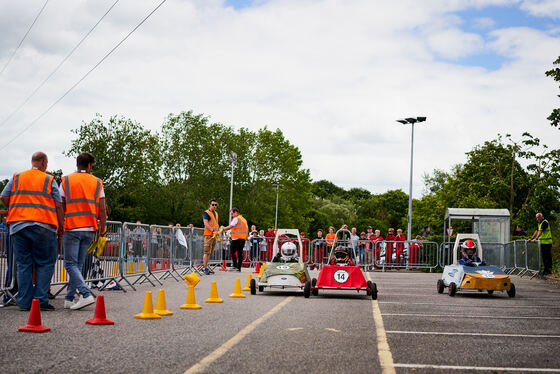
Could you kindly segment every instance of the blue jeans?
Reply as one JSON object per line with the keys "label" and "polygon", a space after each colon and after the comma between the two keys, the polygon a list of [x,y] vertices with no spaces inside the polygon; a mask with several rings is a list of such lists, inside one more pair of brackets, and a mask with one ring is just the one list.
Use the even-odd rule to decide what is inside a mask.
{"label": "blue jeans", "polygon": [[91,293],[87,286],[86,286],[82,272],[88,249],[95,238],[95,232],[89,231],[66,231],[63,237],[64,263],[65,268],[69,277],[67,289],[67,293],[65,299],[69,301],[73,301],[76,293],[76,288],[84,298],[89,297]]}
{"label": "blue jeans", "polygon": [[[33,299],[38,298],[41,306],[46,306],[49,304],[47,295],[53,273],[57,255],[57,240],[56,233],[47,229],[34,225],[19,230],[11,236],[15,260],[17,265],[17,277],[19,289],[17,296],[17,302],[20,307],[25,308],[29,308]],[[33,283],[33,268],[35,268],[35,286]]]}

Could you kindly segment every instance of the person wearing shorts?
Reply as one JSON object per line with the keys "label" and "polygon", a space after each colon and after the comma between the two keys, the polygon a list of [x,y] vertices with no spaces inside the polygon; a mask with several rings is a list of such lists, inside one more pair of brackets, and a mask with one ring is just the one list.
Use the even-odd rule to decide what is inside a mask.
{"label": "person wearing shorts", "polygon": [[214,251],[217,241],[217,236],[214,235],[219,231],[218,214],[216,210],[217,206],[217,201],[213,199],[209,201],[210,207],[205,211],[203,215],[204,229],[204,247],[203,266],[203,270],[206,275],[211,273],[208,267],[208,263],[209,257]]}

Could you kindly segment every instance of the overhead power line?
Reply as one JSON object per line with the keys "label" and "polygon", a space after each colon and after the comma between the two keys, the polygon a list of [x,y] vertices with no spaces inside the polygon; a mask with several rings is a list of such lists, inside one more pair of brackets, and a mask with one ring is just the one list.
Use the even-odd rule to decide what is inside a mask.
{"label": "overhead power line", "polygon": [[75,88],[92,72],[102,63],[122,44],[151,16],[168,0],[162,0],[146,17],[142,19],[138,25],[136,26],[120,41],[107,53],[84,75],[61,96],[54,102],[44,111],[38,116],[6,143],[0,147],[0,151],[3,150],[25,132],[30,128],[53,108],[57,104],[65,97]]}
{"label": "overhead power line", "polygon": [[120,0],[116,0],[97,22],[72,49],[46,78],[40,83],[22,103],[3,120],[0,123],[0,128],[21,109],[44,85],[60,68],[72,55],[101,22],[113,8]]}
{"label": "overhead power line", "polygon": [[49,0],[46,0],[39,12],[26,32],[16,48],[12,53],[5,65],[3,67],[1,71],[0,69],[0,75],[1,75],[10,63],[12,60],[14,56],[21,46],[29,33],[41,14],[45,8]]}

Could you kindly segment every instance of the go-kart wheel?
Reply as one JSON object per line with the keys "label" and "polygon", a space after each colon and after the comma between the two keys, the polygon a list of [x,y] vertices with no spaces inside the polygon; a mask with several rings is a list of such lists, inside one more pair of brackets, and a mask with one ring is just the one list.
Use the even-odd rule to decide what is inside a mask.
{"label": "go-kart wheel", "polygon": [[507,292],[508,296],[511,298],[515,297],[516,293],[515,285],[512,283],[510,283],[510,288]]}
{"label": "go-kart wheel", "polygon": [[487,290],[488,295],[492,295],[494,292],[494,290]]}
{"label": "go-kart wheel", "polygon": [[313,278],[311,282],[312,287],[312,291],[311,292],[313,296],[318,296],[318,289],[314,287],[316,287],[317,279],[315,278]]}
{"label": "go-kart wheel", "polygon": [[437,282],[437,292],[441,294],[443,293],[445,286],[445,285],[442,279],[439,279]]}
{"label": "go-kart wheel", "polygon": [[372,292],[372,283],[371,281],[367,281],[367,288],[366,292],[367,296],[371,296]]}
{"label": "go-kart wheel", "polygon": [[264,286],[258,286],[258,291],[260,292],[264,292]]}
{"label": "go-kart wheel", "polygon": [[372,281],[372,285],[371,287],[372,291],[371,296],[373,300],[376,300],[377,298],[378,292],[376,284],[377,283],[373,283]]}
{"label": "go-kart wheel", "polygon": [[251,279],[250,284],[250,291],[251,295],[255,295],[256,293],[256,283],[255,279]]}
{"label": "go-kart wheel", "polygon": [[455,283],[453,282],[451,282],[449,286],[448,292],[449,296],[455,296],[457,289],[457,287]]}
{"label": "go-kart wheel", "polygon": [[304,287],[303,291],[304,295],[305,298],[309,298],[311,293],[311,283],[310,281],[306,281]]}

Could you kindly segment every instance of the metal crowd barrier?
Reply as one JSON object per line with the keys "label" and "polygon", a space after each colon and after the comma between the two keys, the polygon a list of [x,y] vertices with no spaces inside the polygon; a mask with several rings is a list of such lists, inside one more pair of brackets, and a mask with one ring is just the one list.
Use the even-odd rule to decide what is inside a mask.
{"label": "metal crowd barrier", "polygon": [[[150,234],[150,225],[126,222],[122,225],[123,237],[123,245],[121,253],[121,271],[119,281],[124,280],[127,284],[133,288],[135,283],[147,281],[154,286],[156,285],[150,279],[150,275],[148,263],[148,253]],[[132,282],[132,278],[136,278]]]}
{"label": "metal crowd barrier", "polygon": [[151,225],[150,229],[148,261],[148,270],[150,274],[156,281],[161,283],[161,279],[165,279],[170,276],[177,280],[179,280],[173,276],[173,255],[176,238],[175,235],[175,228],[172,226]]}
{"label": "metal crowd barrier", "polygon": [[[2,298],[0,301],[3,305],[10,303],[13,299],[15,303],[15,296],[17,293],[16,270],[15,261],[13,258],[13,252],[11,246],[11,242],[9,239],[9,232],[8,227],[3,224],[0,228],[0,295]],[[4,219],[7,215],[7,211],[0,211],[0,222],[4,223]]]}
{"label": "metal crowd barrier", "polygon": [[374,268],[389,269],[405,269],[409,270],[424,269],[435,269],[438,265],[439,247],[436,242],[422,240],[400,241],[390,241],[385,240],[381,241],[376,241],[372,242],[372,257],[376,260],[372,263]]}

